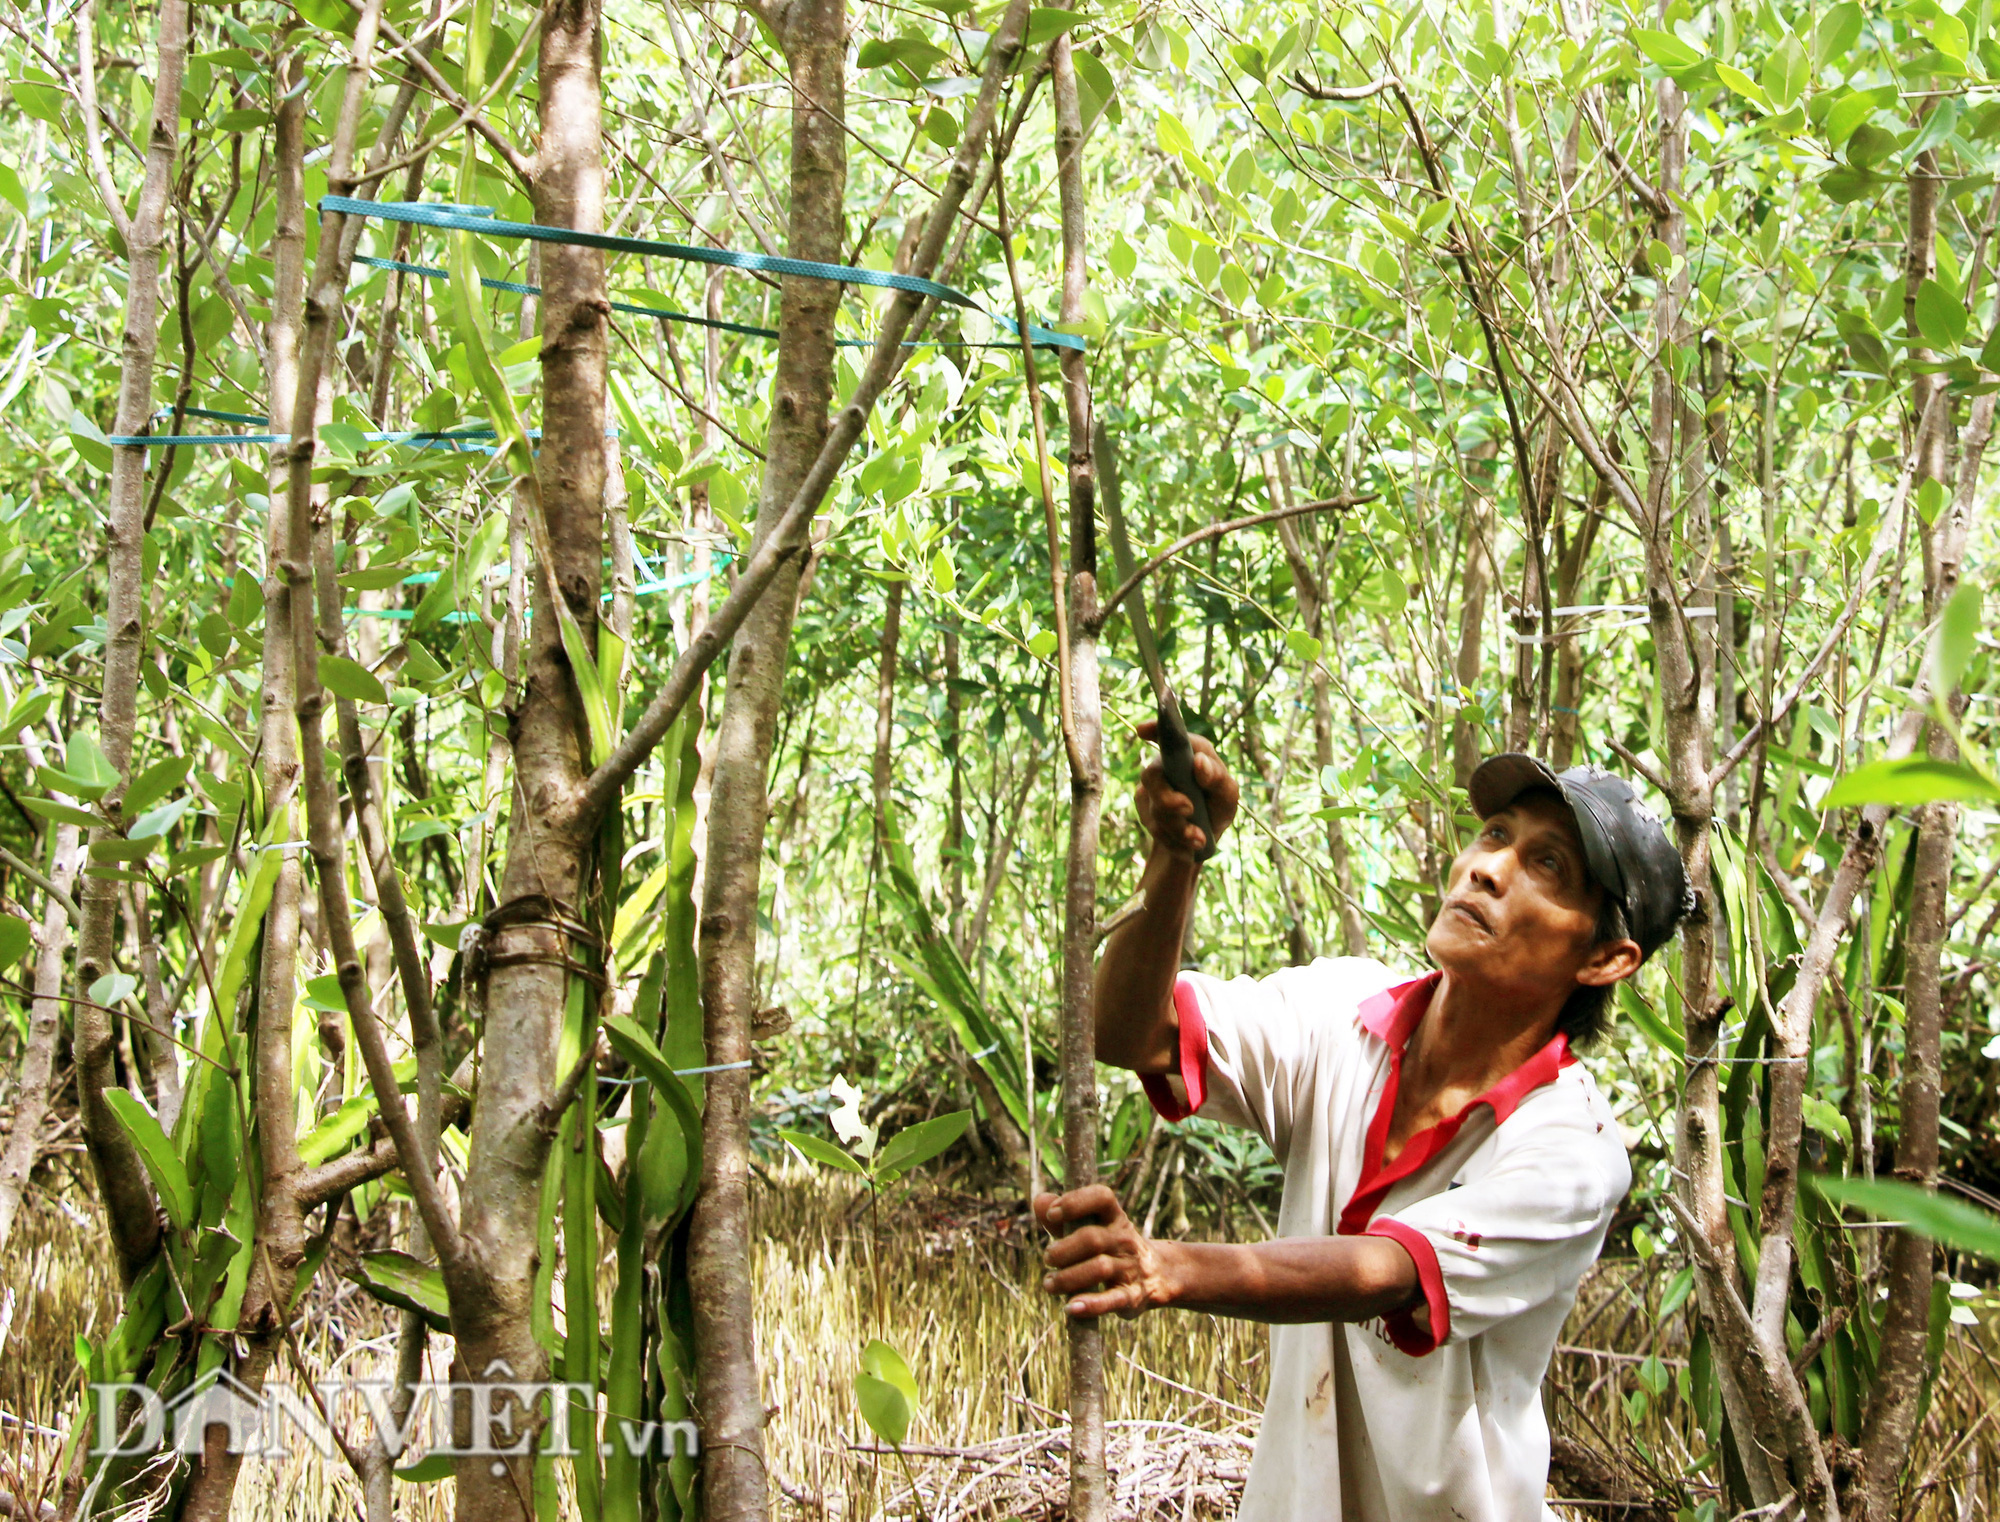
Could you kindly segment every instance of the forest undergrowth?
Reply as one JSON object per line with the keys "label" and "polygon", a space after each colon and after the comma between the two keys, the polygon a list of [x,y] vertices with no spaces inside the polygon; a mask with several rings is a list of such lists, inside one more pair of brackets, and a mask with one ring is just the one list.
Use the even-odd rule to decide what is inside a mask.
{"label": "forest undergrowth", "polygon": [[[1063,1348],[1017,1198],[950,1175],[872,1214],[867,1189],[786,1165],[761,1172],[752,1193],[758,1345],[763,1363],[772,1473],[781,1517],[1048,1522],[1063,1517],[1068,1475]],[[1661,1314],[1673,1278],[1665,1259],[1635,1257],[1613,1244],[1582,1287],[1543,1391],[1556,1447],[1549,1493],[1565,1522],[1705,1516],[1699,1434],[1684,1394],[1689,1346],[1686,1301]],[[1263,1326],[1209,1317],[1154,1315],[1111,1328],[1107,1374],[1113,1516],[1137,1522],[1233,1517],[1265,1395],[1268,1339]],[[75,1216],[96,1211],[86,1192],[36,1191],[0,1261],[0,1482],[25,1499],[53,1493],[49,1472],[75,1397],[64,1376],[71,1342],[116,1315],[116,1284],[102,1255],[89,1252]],[[1904,1493],[1912,1522],[1968,1522],[2000,1506],[2000,1314],[1980,1304],[1974,1323],[1950,1322],[1933,1397],[1915,1446]],[[364,1381],[393,1367],[397,1316],[344,1279],[325,1276],[299,1326],[300,1353],[312,1368]],[[304,1446],[281,1462],[248,1465],[231,1514],[235,1522],[354,1515],[360,1492],[347,1465]],[[847,1387],[856,1349],[875,1336],[907,1350],[924,1401],[900,1456],[864,1427]],[[450,1481],[396,1486],[397,1515],[409,1522],[444,1522],[454,1506]],[[1202,1240],[1256,1239],[1255,1222],[1192,1204],[1190,1234]],[[445,1377],[451,1345],[442,1337],[429,1351],[434,1377]],[[390,1206],[364,1236],[388,1236]]]}

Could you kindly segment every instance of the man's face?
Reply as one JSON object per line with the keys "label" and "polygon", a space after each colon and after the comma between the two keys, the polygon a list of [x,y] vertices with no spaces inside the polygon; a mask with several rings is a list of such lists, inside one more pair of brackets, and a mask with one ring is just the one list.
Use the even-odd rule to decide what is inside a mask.
{"label": "man's face", "polygon": [[1580,983],[1609,983],[1637,968],[1637,944],[1627,941],[1593,945],[1604,891],[1590,875],[1570,809],[1552,792],[1531,791],[1487,819],[1478,837],[1453,862],[1447,895],[1426,940],[1435,964],[1501,994],[1539,1004],[1562,1001]]}

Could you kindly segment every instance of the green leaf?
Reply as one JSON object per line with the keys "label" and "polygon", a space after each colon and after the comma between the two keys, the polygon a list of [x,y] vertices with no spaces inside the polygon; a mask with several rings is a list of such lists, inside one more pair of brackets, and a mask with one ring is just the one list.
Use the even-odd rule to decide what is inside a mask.
{"label": "green leaf", "polygon": [[320,684],[338,697],[357,702],[384,704],[388,701],[388,694],[379,679],[365,667],[350,659],[333,655],[320,655],[317,664]]}
{"label": "green leaf", "polygon": [[52,82],[45,84],[24,78],[17,78],[10,82],[10,91],[14,100],[24,114],[34,119],[60,126],[64,124],[67,98]]}
{"label": "green leaf", "polygon": [[22,959],[33,948],[34,940],[31,928],[26,921],[11,914],[0,915],[0,967],[11,967]]}
{"label": "green leaf", "polygon": [[[629,1016],[615,1015],[602,1021],[602,1028],[612,1047],[650,1081],[656,1093],[672,1112],[681,1134],[682,1197],[671,1206],[660,1201],[663,1214],[670,1217],[690,1206],[700,1164],[702,1121],[687,1082],[672,1068],[650,1035]],[[666,1135],[666,1128],[659,1125],[657,1120],[648,1142],[648,1150]]]}
{"label": "green leaf", "polygon": [[1116,81],[1103,63],[1087,49],[1078,48],[1073,51],[1072,57],[1079,90],[1081,114],[1086,129],[1110,104],[1116,93]]}
{"label": "green leaf", "polygon": [[433,1483],[453,1477],[455,1470],[452,1454],[441,1451],[431,1451],[415,1463],[393,1470],[397,1479],[410,1483]]}
{"label": "green leaf", "polygon": [[94,828],[102,822],[97,816],[74,806],[48,799],[24,798],[22,802],[24,808],[37,815],[59,822],[73,824],[83,828]]}
{"label": "green leaf", "polygon": [[844,1151],[825,1140],[795,1130],[780,1128],[778,1134],[807,1160],[859,1175],[865,1175],[866,1169]]}
{"label": "green leaf", "polygon": [[171,757],[145,769],[137,775],[121,802],[123,810],[128,813],[144,811],[184,781],[195,759],[191,756]]}
{"label": "green leaf", "polygon": [[[463,346],[469,371],[484,399],[496,437],[496,445],[516,478],[532,473],[533,455],[515,400],[495,357],[484,304],[472,233],[462,230],[451,233],[450,277],[450,306],[454,331]],[[471,177],[472,150],[467,148],[467,167],[460,175],[461,196],[470,196],[476,183]]]}
{"label": "green leaf", "polygon": [[440,1271],[401,1251],[384,1250],[363,1253],[347,1277],[380,1301],[420,1314],[434,1331],[450,1332],[449,1297]]}
{"label": "green leaf", "polygon": [[1036,7],[1031,9],[1025,35],[1025,46],[1032,49],[1038,47],[1083,24],[1085,17],[1074,10],[1054,7]]}
{"label": "green leaf", "polygon": [[1885,104],[1875,90],[1854,90],[1840,97],[1826,113],[1824,128],[1830,146],[1838,150],[1860,126]]}
{"label": "green leaf", "polygon": [[1616,984],[1618,1004],[1629,1020],[1657,1046],[1679,1060],[1685,1060],[1686,1050],[1685,1039],[1665,1022],[1627,979]]}
{"label": "green leaf", "polygon": [[582,700],[590,739],[593,765],[599,764],[609,756],[617,740],[617,726],[597,664],[585,642],[582,630],[562,597],[555,597],[554,604],[563,645]]}
{"label": "green leaf", "polygon": [[1820,19],[1814,33],[1814,64],[1819,67],[1844,62],[1860,37],[1864,22],[1862,8],[1853,0],[1843,0],[1827,10]]}
{"label": "green leaf", "polygon": [[[299,1154],[306,1167],[316,1167],[345,1151],[350,1143],[366,1131],[371,1118],[379,1112],[379,1097],[372,1086],[362,1089],[343,1103],[335,1113],[323,1119],[298,1141]],[[417,1066],[413,1057],[396,1063],[394,1069],[401,1092],[411,1092],[415,1083]],[[307,1001],[310,1008],[323,1009],[328,1006]]]}
{"label": "green leaf", "polygon": [[1935,277],[1922,282],[1915,299],[1915,312],[1918,328],[1926,343],[1935,349],[1955,351],[1964,343],[1967,327],[1967,315],[1958,292],[1951,286]]}
{"label": "green leaf", "polygon": [[1683,1267],[1670,1282],[1661,1299],[1658,1315],[1659,1320],[1663,1322],[1682,1306],[1688,1299],[1693,1287],[1693,1271],[1691,1267]]}
{"label": "green leaf", "polygon": [[1938,51],[1962,66],[1967,59],[1968,35],[1964,23],[1956,17],[1948,14],[1939,14],[1929,24],[1929,38]]}
{"label": "green leaf", "polygon": [[193,797],[184,797],[141,814],[129,828],[128,835],[132,841],[150,841],[164,836],[194,805]]}
{"label": "green leaf", "polygon": [[357,19],[343,0],[296,0],[299,14],[318,30],[339,33],[351,33]]}
{"label": "green leaf", "polygon": [[1741,70],[1729,64],[1718,61],[1715,66],[1717,77],[1734,92],[1749,100],[1761,110],[1772,110],[1772,104],[1764,88]]}
{"label": "green leaf", "polygon": [[924,118],[924,131],[929,138],[943,148],[951,149],[957,146],[961,133],[959,120],[944,106],[930,108]]}
{"label": "green leaf", "polygon": [[1828,1139],[1840,1142],[1842,1146],[1852,1148],[1851,1128],[1847,1119],[1833,1103],[1814,1095],[1807,1095],[1802,1098],[1802,1117],[1805,1125]]}
{"label": "green leaf", "polygon": [[2000,1218],[1963,1200],[1891,1179],[1873,1180],[1807,1175],[1808,1183],[1833,1205],[1853,1207],[1879,1219],[1902,1222],[1941,1245],[2000,1261]]}
{"label": "green leaf", "polygon": [[76,782],[75,792],[79,796],[98,798],[117,784],[120,776],[93,736],[87,733],[79,733],[71,738],[66,747],[64,773]]}
{"label": "green leaf", "polygon": [[123,1087],[106,1090],[104,1101],[135,1146],[173,1226],[178,1230],[187,1230],[194,1221],[194,1201],[185,1166],[152,1111]]}
{"label": "green leaf", "polygon": [[1968,802],[2000,803],[2000,790],[1974,769],[1960,763],[1913,757],[1873,762],[1851,770],[1837,780],[1822,802],[1827,809],[1879,803],[1894,806],[1911,806],[1945,800]]}
{"label": "green leaf", "polygon": [[1974,653],[1976,636],[1979,631],[1982,595],[1979,585],[1968,581],[1962,583],[1948,602],[1942,613],[1933,654],[1934,689],[1940,697],[1951,693],[1958,687]]}
{"label": "green leaf", "polygon": [[273,120],[271,112],[258,109],[237,109],[221,113],[214,119],[213,126],[217,131],[228,133],[248,132],[269,124]]}
{"label": "green leaf", "polygon": [[900,1446],[906,1438],[912,1417],[920,1402],[916,1383],[907,1363],[893,1347],[879,1339],[874,1339],[863,1349],[856,1381],[857,1398],[865,1421],[884,1441]]}
{"label": "green leaf", "polygon": [[908,1400],[896,1386],[866,1373],[855,1376],[856,1397],[864,1420],[880,1439],[899,1447],[907,1436],[912,1414]]}
{"label": "green leaf", "polygon": [[1686,73],[1698,68],[1707,58],[1703,52],[1674,34],[1663,31],[1640,28],[1633,31],[1633,38],[1646,56],[1670,74]]}
{"label": "green leaf", "polygon": [[1844,151],[1849,163],[1858,170],[1871,171],[1898,151],[1901,142],[1896,134],[1872,122],[1862,122],[1847,139]]}
{"label": "green leaf", "polygon": [[1810,68],[1804,48],[1794,34],[1787,33],[1766,60],[1760,76],[1764,91],[1781,110],[1788,109],[1799,97],[1809,80]]}
{"label": "green leaf", "polygon": [[0,197],[15,208],[25,218],[28,214],[28,202],[26,194],[17,174],[11,166],[0,164]]}
{"label": "green leaf", "polygon": [[1879,181],[1867,171],[1843,165],[1837,165],[1822,176],[1819,184],[1829,199],[1837,205],[1847,205],[1867,197],[1876,189]]}
{"label": "green leaf", "polygon": [[112,861],[131,863],[143,861],[159,843],[158,837],[139,839],[123,839],[116,837],[108,837],[92,842],[88,848],[89,857],[95,862]]}
{"label": "green leaf", "polygon": [[904,1394],[913,1410],[920,1404],[919,1391],[908,1364],[894,1347],[881,1339],[873,1339],[863,1349],[860,1361],[862,1372],[890,1384]]}
{"label": "green leaf", "polygon": [[951,1113],[905,1127],[884,1144],[876,1159],[876,1169],[881,1172],[906,1173],[937,1156],[954,1143],[966,1130],[972,1118],[971,1109]]}
{"label": "green leaf", "polygon": [[946,53],[922,37],[908,35],[892,39],[874,39],[862,45],[856,56],[857,68],[869,69],[893,65],[903,67],[913,78],[921,79],[930,75],[949,57]]}
{"label": "green leaf", "polygon": [[322,1013],[345,1014],[347,1009],[338,974],[324,974],[310,979],[306,983],[304,996],[301,1001],[306,1007]]}
{"label": "green leaf", "polygon": [[114,973],[102,976],[93,982],[86,993],[91,1002],[107,1008],[115,1007],[134,992],[138,986],[137,979],[130,974]]}
{"label": "green leaf", "polygon": [[378,566],[370,566],[360,570],[341,574],[338,578],[339,585],[344,589],[354,591],[381,590],[402,584],[410,574],[409,568],[403,565],[389,564]]}

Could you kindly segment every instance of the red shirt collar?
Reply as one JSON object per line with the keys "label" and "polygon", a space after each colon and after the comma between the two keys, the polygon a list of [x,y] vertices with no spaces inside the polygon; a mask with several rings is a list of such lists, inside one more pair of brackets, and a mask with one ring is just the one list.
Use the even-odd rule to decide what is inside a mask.
{"label": "red shirt collar", "polygon": [[[1438,970],[1386,990],[1361,1003],[1357,1015],[1363,1028],[1389,1046],[1399,1063],[1443,976]],[[1555,1079],[1561,1069],[1577,1061],[1569,1051],[1567,1035],[1559,1032],[1529,1059],[1466,1106],[1466,1110],[1485,1103],[1493,1109],[1496,1124],[1505,1122],[1529,1093]]]}

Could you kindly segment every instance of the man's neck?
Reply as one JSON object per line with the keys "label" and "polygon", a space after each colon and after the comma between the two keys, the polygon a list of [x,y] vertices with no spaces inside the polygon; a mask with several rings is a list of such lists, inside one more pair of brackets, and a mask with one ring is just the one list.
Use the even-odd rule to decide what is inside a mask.
{"label": "man's neck", "polygon": [[1527,1062],[1552,1039],[1561,1007],[1528,1008],[1443,972],[1424,1014],[1408,1042],[1401,1069],[1401,1092],[1427,1111],[1436,1096],[1458,1095],[1462,1104],[1483,1093]]}

